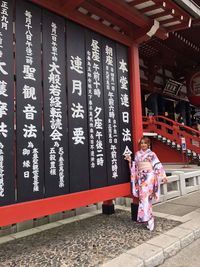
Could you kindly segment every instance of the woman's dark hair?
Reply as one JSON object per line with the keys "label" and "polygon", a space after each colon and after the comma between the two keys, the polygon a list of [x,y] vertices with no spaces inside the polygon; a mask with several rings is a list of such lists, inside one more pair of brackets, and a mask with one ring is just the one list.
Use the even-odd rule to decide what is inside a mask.
{"label": "woman's dark hair", "polygon": [[139,142],[139,144],[140,146],[142,141],[144,141],[149,147],[150,145],[150,139],[147,137],[142,137]]}

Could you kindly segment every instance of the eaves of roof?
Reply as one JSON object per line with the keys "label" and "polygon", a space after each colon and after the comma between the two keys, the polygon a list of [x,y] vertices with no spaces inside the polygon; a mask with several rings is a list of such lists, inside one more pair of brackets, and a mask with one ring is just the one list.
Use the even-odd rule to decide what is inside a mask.
{"label": "eaves of roof", "polygon": [[195,18],[200,18],[200,7],[195,1],[189,0],[174,0],[174,2],[175,2],[187,12]]}

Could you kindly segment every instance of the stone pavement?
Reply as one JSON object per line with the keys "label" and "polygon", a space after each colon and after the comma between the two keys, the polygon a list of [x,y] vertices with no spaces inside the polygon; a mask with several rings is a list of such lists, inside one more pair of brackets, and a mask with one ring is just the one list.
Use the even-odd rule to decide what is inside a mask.
{"label": "stone pavement", "polygon": [[100,213],[101,211],[81,215],[73,218],[62,220],[52,224],[35,227],[33,229],[13,234],[0,240],[0,242],[11,240],[9,242],[0,244],[0,266],[30,267],[58,267],[63,266],[75,267],[86,266],[88,267],[97,266],[116,257],[134,247],[138,246],[151,238],[159,235],[166,231],[175,227],[181,223],[163,218],[157,218],[157,223],[155,231],[151,232],[146,228],[144,224],[139,224],[131,220],[130,207],[126,210],[116,209],[116,213],[108,216]]}
{"label": "stone pavement", "polygon": [[[176,254],[194,241],[200,238],[200,191],[198,191],[160,204],[156,204],[153,209],[156,217],[160,217],[181,222],[180,225],[160,235],[149,240],[141,245],[129,250],[122,254],[118,257],[102,265],[102,267],[150,267],[157,266],[161,265],[167,259],[171,257]],[[171,263],[171,266],[176,267],[176,266]],[[194,264],[193,267],[200,266],[200,264],[196,266]],[[200,255],[199,260],[200,262]],[[183,265],[176,265],[179,266]]]}
{"label": "stone pavement", "polygon": [[99,213],[102,211],[97,211],[45,225],[4,237],[0,238],[0,267],[26,267],[95,267],[99,266],[106,267],[121,267],[158,266],[164,262],[164,260],[174,255],[200,237],[200,191],[198,191],[172,200],[165,203],[158,204],[154,206],[154,212],[156,216],[156,229],[152,232],[148,231],[144,225],[132,221],[130,217],[130,208],[118,206],[115,214],[108,216]]}
{"label": "stone pavement", "polygon": [[178,253],[174,256],[168,259],[161,265],[159,267],[199,267],[200,265],[200,255],[199,251],[200,245],[200,238],[199,238],[183,249]]}

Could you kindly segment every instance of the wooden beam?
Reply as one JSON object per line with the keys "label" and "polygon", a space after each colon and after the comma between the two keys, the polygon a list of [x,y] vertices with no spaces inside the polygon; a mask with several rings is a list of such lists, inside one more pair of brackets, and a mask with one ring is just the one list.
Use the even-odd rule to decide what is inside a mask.
{"label": "wooden beam", "polygon": [[[168,0],[167,2],[166,0],[166,8],[169,9],[174,9],[176,13],[177,14],[181,16],[182,15],[186,17],[186,18],[190,18],[190,15],[188,13],[172,0]],[[159,3],[163,1],[164,0],[153,0],[154,2]]]}
{"label": "wooden beam", "polygon": [[160,26],[160,27],[155,34],[155,36],[163,40],[166,40],[164,39],[168,38],[168,34],[167,30]]}
{"label": "wooden beam", "polygon": [[135,24],[140,27],[146,26],[147,23],[148,25],[149,19],[143,15],[134,8],[130,7],[129,5],[124,2],[120,0],[109,1],[95,0],[96,2],[110,10],[113,14],[115,13],[120,16],[125,18],[132,23]]}
{"label": "wooden beam", "polygon": [[33,2],[41,6],[41,5],[49,10],[54,12],[62,16],[70,19],[90,29],[100,33],[103,35],[107,36],[108,38],[112,38],[112,39],[125,45],[130,46],[131,44],[131,38],[128,36],[116,31],[110,27],[107,26],[87,16],[82,14],[78,11],[74,11],[69,13],[67,13],[63,10],[57,6],[58,7],[54,7],[54,5],[49,3],[49,1],[45,0],[42,1],[38,0],[32,0],[32,2]]}
{"label": "wooden beam", "polygon": [[98,16],[102,19],[104,19],[110,22],[114,25],[118,26],[119,28],[125,32],[130,33],[131,31],[131,25],[130,25],[122,20],[122,19],[115,17],[101,9],[97,6],[95,4],[93,0],[93,3],[85,2],[80,6],[84,8],[87,10],[92,14],[94,14]]}
{"label": "wooden beam", "polygon": [[31,0],[31,2],[32,2],[51,11],[63,16],[63,14],[60,7],[59,6],[59,5],[52,1],[44,0],[40,1],[42,0]]}
{"label": "wooden beam", "polygon": [[186,17],[188,19],[192,17],[185,11],[185,10],[180,7],[173,1],[172,0],[168,0],[166,4],[167,7],[170,8],[175,9],[176,14],[178,14],[178,15]]}
{"label": "wooden beam", "polygon": [[183,23],[182,23],[172,26],[166,27],[166,28],[168,32],[172,32],[185,29],[190,28],[191,23],[187,22],[188,23],[185,22]]}
{"label": "wooden beam", "polygon": [[135,43],[139,44],[150,39],[151,37],[150,38],[147,34],[150,30],[153,25],[153,20],[149,25],[143,28],[138,29],[137,31],[134,31],[133,35],[133,39],[132,39]]}
{"label": "wooden beam", "polygon": [[86,1],[84,0],[65,0],[61,6],[61,7],[63,11],[63,12],[67,12],[67,13],[71,12],[71,11],[76,9],[78,7],[84,2]]}
{"label": "wooden beam", "polygon": [[[86,15],[81,14],[79,11],[67,12],[66,12],[53,2],[49,2],[48,0],[32,0],[32,2],[37,4],[64,17],[68,18],[82,25],[100,33],[106,36],[114,39],[114,40],[129,46],[131,45],[131,35],[134,39],[134,31],[133,29],[129,36],[116,31],[110,27],[106,26],[100,22],[93,19]],[[164,28],[160,28],[156,33],[156,36],[161,39],[165,39],[168,37],[167,32]],[[149,26],[152,22],[152,20],[144,17],[143,25],[144,23],[143,28]],[[128,7],[129,13],[129,15],[134,16],[134,12],[130,11],[130,7]],[[123,14],[121,12],[119,16]],[[139,18],[142,20],[142,17]],[[101,2],[100,0],[97,1]],[[119,0],[114,0],[117,1]]]}
{"label": "wooden beam", "polygon": [[116,31],[110,27],[107,26],[93,19],[88,16],[84,15],[77,11],[74,11],[67,15],[67,19],[68,18],[84,26],[89,28],[116,41],[126,45],[129,46],[131,45],[131,39],[130,37],[126,35]]}
{"label": "wooden beam", "polygon": [[199,26],[200,24],[200,19],[199,18],[197,19],[193,19],[192,21],[192,25],[197,26]]}
{"label": "wooden beam", "polygon": [[79,6],[81,6],[79,5],[85,1],[86,0],[68,0],[60,1],[50,0],[52,1],[44,0],[31,0],[31,2],[35,3],[47,9],[63,16],[66,17],[67,14],[71,12]]}
{"label": "wooden beam", "polygon": [[145,13],[151,11],[161,8],[165,9],[163,8],[165,8],[164,2],[161,4],[162,3],[153,5],[146,7],[145,7],[141,9],[138,10],[142,13]]}
{"label": "wooden beam", "polygon": [[161,25],[173,22],[180,21],[181,23],[181,19],[177,17],[172,17],[174,18],[163,19],[165,20],[160,21],[160,25]]}
{"label": "wooden beam", "polygon": [[135,6],[141,4],[142,4],[149,1],[150,0],[133,0],[132,2],[128,3],[130,6]]}
{"label": "wooden beam", "polygon": [[174,14],[173,11],[168,9],[169,10],[166,10],[162,12],[160,12],[154,15],[150,15],[151,20],[152,19],[155,19],[170,15],[173,15]]}
{"label": "wooden beam", "polygon": [[[143,27],[148,27],[149,24],[151,24],[152,20],[145,16],[141,14],[136,10],[135,9],[130,7],[129,5],[122,2],[121,0],[110,1],[94,0],[97,2],[107,8],[111,10],[112,10],[112,12],[117,14],[125,18],[131,22],[135,24],[140,27],[145,28]],[[166,39],[168,37],[167,34],[166,30],[162,28],[161,28],[156,32],[156,36],[162,39]],[[133,31],[133,35],[134,37],[134,33]]]}
{"label": "wooden beam", "polygon": [[95,189],[59,196],[21,203],[0,207],[0,227],[36,218],[44,216],[55,213],[73,209],[88,205],[90,204],[117,198],[118,197],[123,197],[131,195],[130,188],[130,183],[123,184],[111,186]]}

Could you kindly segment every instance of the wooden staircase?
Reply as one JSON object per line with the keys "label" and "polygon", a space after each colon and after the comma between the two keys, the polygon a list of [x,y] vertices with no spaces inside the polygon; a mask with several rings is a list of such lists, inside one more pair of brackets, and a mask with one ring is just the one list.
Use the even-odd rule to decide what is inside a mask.
{"label": "wooden staircase", "polygon": [[200,131],[198,131],[190,127],[181,124],[177,122],[167,118],[163,116],[150,116],[148,117],[143,117],[143,128],[144,132],[149,133],[155,133],[154,138],[155,138],[164,144],[174,149],[175,149],[181,153],[183,152],[181,142],[181,138],[184,137],[186,142],[186,149],[184,152],[190,159],[191,162],[200,162]]}

